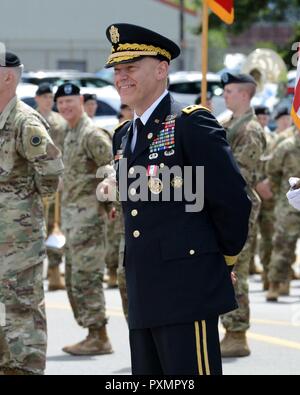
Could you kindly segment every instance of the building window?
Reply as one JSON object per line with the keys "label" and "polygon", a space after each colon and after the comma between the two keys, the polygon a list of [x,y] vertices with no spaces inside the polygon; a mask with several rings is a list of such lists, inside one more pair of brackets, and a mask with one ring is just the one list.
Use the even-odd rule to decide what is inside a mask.
{"label": "building window", "polygon": [[59,60],[57,63],[57,68],[60,70],[76,70],[84,72],[87,70],[87,62],[85,61],[67,60]]}

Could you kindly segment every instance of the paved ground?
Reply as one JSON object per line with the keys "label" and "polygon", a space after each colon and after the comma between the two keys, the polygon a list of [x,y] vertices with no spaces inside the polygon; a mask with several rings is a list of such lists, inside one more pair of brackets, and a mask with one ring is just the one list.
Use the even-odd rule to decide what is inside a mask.
{"label": "paved ground", "polygon": [[[293,282],[291,296],[281,298],[278,304],[266,304],[260,281],[260,276],[253,276],[250,281],[252,317],[252,325],[248,336],[252,352],[250,357],[242,359],[234,359],[224,360],[224,374],[229,375],[254,375],[258,374],[277,375],[293,375],[300,374],[300,281]],[[46,294],[49,336],[48,358],[46,375],[60,375],[64,374],[73,375],[117,375],[130,374],[130,363],[127,326],[121,310],[121,302],[118,290],[106,290],[108,313],[110,317],[108,330],[115,351],[113,355],[89,358],[77,358],[66,355],[61,350],[64,345],[73,343],[82,340],[86,332],[78,327],[73,318],[65,292],[51,293]]]}

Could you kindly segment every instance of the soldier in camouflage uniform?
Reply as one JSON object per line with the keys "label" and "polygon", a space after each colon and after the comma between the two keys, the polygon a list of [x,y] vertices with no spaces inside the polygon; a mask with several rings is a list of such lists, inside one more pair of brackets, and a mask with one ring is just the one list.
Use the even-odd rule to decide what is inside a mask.
{"label": "soldier in camouflage uniform", "polygon": [[282,131],[283,132],[292,127],[292,118],[290,112],[291,111],[287,108],[281,108],[276,114],[274,120],[275,118],[276,124],[276,129],[274,132],[275,135],[279,135]]}
{"label": "soldier in camouflage uniform", "polygon": [[[123,267],[123,255],[125,243],[124,238],[124,223],[122,211],[118,205],[116,208],[116,216],[114,221],[110,222],[108,229],[108,250],[106,258],[106,263],[108,270],[108,288],[113,288],[119,285],[125,317],[127,318],[127,298],[125,278],[125,271]],[[133,119],[133,111],[129,106],[122,104],[120,108],[120,112],[118,116],[121,125],[125,121]]]}
{"label": "soldier in camouflage uniform", "polygon": [[[128,322],[128,300],[126,282],[125,270],[124,263],[125,241],[125,228],[123,214],[122,209],[120,204],[116,204],[117,222],[117,226],[116,233],[120,235],[120,237],[118,263],[117,275],[119,288],[122,302],[123,311],[127,322]],[[120,110],[119,116],[118,116],[120,123],[133,119],[134,113],[132,109],[126,104],[122,104]]]}
{"label": "soldier in camouflage uniform", "polygon": [[117,273],[119,257],[119,252],[120,242],[121,236],[117,229],[120,225],[120,218],[116,216],[116,219],[108,224],[108,230],[107,235],[108,245],[107,252],[105,260],[108,271],[108,275],[107,284],[108,288],[115,288],[118,286]]}
{"label": "soldier in camouflage uniform", "polygon": [[[270,119],[270,110],[265,106],[260,106],[255,108],[255,112],[257,116],[258,120],[264,131],[267,147],[258,165],[258,182],[256,186],[256,191],[259,195],[262,202],[257,221],[257,229],[261,236],[259,241],[258,248],[259,255],[263,270],[262,277],[264,290],[267,290],[269,285],[267,279],[268,275],[268,271],[272,250],[272,238],[274,230],[274,211],[275,201],[267,178],[266,169],[267,162],[271,157],[275,139],[275,134],[271,132],[267,126]],[[259,270],[253,270],[254,257],[256,252],[257,238],[255,238],[255,242],[253,247],[250,268],[250,274],[258,274]]]}
{"label": "soldier in camouflage uniform", "polygon": [[42,274],[45,255],[45,226],[42,199],[55,193],[59,180],[59,176],[64,171],[60,150],[55,146],[48,133],[48,125],[38,113],[16,98],[16,90],[22,71],[22,66],[17,56],[6,52],[4,63],[0,63],[0,219],[0,369],[1,375],[16,375],[43,374],[45,368],[46,356],[47,336]]}
{"label": "soldier in camouflage uniform", "polygon": [[[290,114],[290,110],[286,108],[282,108],[277,114],[275,118],[277,126],[275,133],[275,138],[274,149],[283,141],[287,138],[291,137],[298,134],[298,130],[296,126],[292,125],[292,118]],[[280,294],[287,295],[288,285],[282,283],[280,286]],[[291,278],[299,280],[299,276],[296,273],[292,267],[291,272]],[[296,261],[296,253],[293,260]]]}
{"label": "soldier in camouflage uniform", "polygon": [[118,260],[117,277],[124,315],[128,323],[128,301],[126,281],[125,272],[124,262],[125,244],[125,230],[124,219],[120,202],[116,200],[116,196],[114,196],[117,192],[116,176],[115,172],[111,166],[109,166],[109,171],[110,175],[106,176],[106,177],[103,181],[99,183],[97,190],[97,197],[101,202],[108,201],[113,202],[113,207],[109,215],[111,223],[114,223],[114,228],[115,236],[120,241],[118,255]]}
{"label": "soldier in camouflage uniform", "polygon": [[83,109],[83,98],[78,87],[72,84],[64,84],[58,88],[55,97],[59,111],[68,123],[68,128],[64,145],[64,158],[65,168],[63,198],[63,230],[67,238],[66,253],[66,284],[69,298],[76,321],[81,326],[89,330],[88,336],[83,342],[63,348],[65,352],[74,355],[98,355],[112,353],[112,348],[107,335],[106,326],[107,322],[103,286],[103,279],[105,264],[108,212],[111,208],[105,204],[97,202],[96,191],[99,180],[96,177],[97,170],[111,162],[112,154],[110,138],[103,130],[96,128]]}
{"label": "soldier in camouflage uniform", "polygon": [[[42,83],[37,90],[35,100],[37,104],[37,110],[47,121],[50,127],[50,135],[53,141],[58,148],[63,151],[64,138],[67,125],[64,119],[57,113],[52,110],[54,102],[54,96],[50,83]],[[59,269],[59,266],[62,261],[62,257],[61,253],[49,248],[47,251],[48,261],[48,281],[49,279],[48,290],[50,291],[65,290],[65,283]],[[53,197],[48,199],[47,204],[47,230],[48,236],[52,233],[55,223],[55,197]],[[59,192],[60,199],[61,201],[61,195]]]}
{"label": "soldier in camouflage uniform", "polygon": [[294,128],[293,131],[297,130],[297,133],[281,142],[276,148],[272,158],[267,165],[267,170],[272,189],[276,199],[275,214],[276,220],[273,241],[273,247],[268,278],[270,283],[269,290],[267,294],[267,301],[277,301],[280,293],[280,283],[285,283],[289,284],[290,279],[291,267],[295,259],[295,252],[297,240],[300,235],[300,213],[287,203],[286,192],[289,188],[288,179],[299,171],[300,163],[300,131]]}
{"label": "soldier in camouflage uniform", "polygon": [[87,115],[93,120],[96,115],[98,106],[97,95],[95,94],[91,94],[87,93],[83,95],[84,101],[84,109]]}
{"label": "soldier in camouflage uniform", "polygon": [[123,310],[127,322],[128,320],[128,302],[126,282],[124,262],[125,240],[125,230],[124,219],[122,210],[120,202],[116,202],[115,205],[116,214],[115,215],[115,234],[119,241],[118,261],[117,276],[118,284],[121,297]]}
{"label": "soldier in camouflage uniform", "polygon": [[249,104],[256,91],[256,82],[251,76],[245,75],[234,75],[227,73],[222,76],[222,80],[224,88],[224,95],[227,106],[233,113],[229,120],[224,121],[222,126],[227,130],[227,138],[233,152],[235,158],[247,183],[248,189],[248,193],[252,201],[252,212],[250,218],[249,231],[249,235],[245,246],[241,253],[235,266],[235,272],[238,278],[235,288],[239,309],[235,311],[222,316],[222,322],[226,330],[226,334],[221,344],[221,352],[223,357],[240,357],[250,355],[250,350],[247,343],[246,332],[249,327],[250,316],[248,280],[251,255],[251,248],[255,236],[255,226],[259,212],[261,202],[259,197],[255,190],[258,179],[256,172],[257,165],[264,151],[266,143],[262,128],[258,122],[253,110]]}
{"label": "soldier in camouflage uniform", "polygon": [[[273,195],[268,198],[261,196],[262,200],[262,207],[258,219],[258,223],[261,235],[261,238],[259,244],[259,252],[260,260],[263,266],[263,273],[262,277],[263,281],[263,288],[266,292],[269,288],[269,282],[268,278],[269,268],[273,246],[273,241],[275,217],[274,211],[275,209],[275,199]],[[262,162],[262,183],[268,182],[266,169],[268,162],[272,157],[272,155],[278,145],[287,138],[294,135],[294,128],[291,127],[291,117],[287,109],[281,109],[275,117],[277,124],[277,129],[272,133],[266,133],[267,149]],[[283,285],[280,286],[284,289]]]}

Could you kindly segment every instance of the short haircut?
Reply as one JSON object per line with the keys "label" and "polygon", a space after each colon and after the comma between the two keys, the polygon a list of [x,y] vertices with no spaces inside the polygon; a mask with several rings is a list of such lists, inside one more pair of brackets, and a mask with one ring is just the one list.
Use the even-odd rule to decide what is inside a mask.
{"label": "short haircut", "polygon": [[23,72],[24,66],[22,65],[17,67],[15,67],[11,69],[15,72],[17,79],[17,84],[18,82],[18,85],[21,80]]}
{"label": "short haircut", "polygon": [[239,90],[243,90],[247,92],[249,96],[250,100],[255,96],[256,92],[256,86],[254,84],[250,83],[242,83],[244,84],[239,84]]}

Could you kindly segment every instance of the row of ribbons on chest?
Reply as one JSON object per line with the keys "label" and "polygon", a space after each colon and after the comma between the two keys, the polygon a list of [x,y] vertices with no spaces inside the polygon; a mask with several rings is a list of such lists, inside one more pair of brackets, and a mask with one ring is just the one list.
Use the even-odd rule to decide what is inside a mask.
{"label": "row of ribbons on chest", "polygon": [[[159,132],[156,138],[152,142],[149,148],[150,154],[157,153],[161,151],[169,150],[175,148],[175,120],[167,122],[164,123],[164,129]],[[135,126],[133,130],[133,133],[131,141],[131,152],[134,153],[135,149],[139,144],[141,140],[146,138],[145,135],[144,126],[140,118],[135,119]],[[153,138],[153,134],[149,133],[147,137],[149,140]]]}

